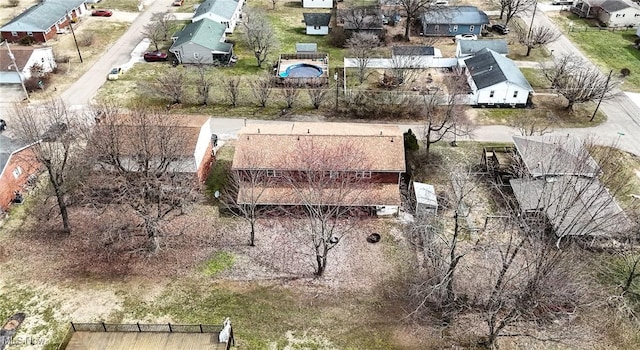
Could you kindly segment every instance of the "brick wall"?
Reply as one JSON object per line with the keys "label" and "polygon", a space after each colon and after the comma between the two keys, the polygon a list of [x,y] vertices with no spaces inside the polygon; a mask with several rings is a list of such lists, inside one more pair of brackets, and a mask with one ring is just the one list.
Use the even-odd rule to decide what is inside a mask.
{"label": "brick wall", "polygon": [[40,165],[36,160],[35,156],[31,148],[26,148],[12,154],[0,178],[0,209],[5,210],[6,211],[14,197],[14,191],[22,191],[23,187],[27,182],[30,175],[35,174],[39,171]]}

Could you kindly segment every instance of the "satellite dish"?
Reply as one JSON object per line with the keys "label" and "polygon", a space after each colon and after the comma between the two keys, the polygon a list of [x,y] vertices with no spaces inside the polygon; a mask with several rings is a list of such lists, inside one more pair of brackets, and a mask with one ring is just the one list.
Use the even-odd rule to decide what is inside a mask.
{"label": "satellite dish", "polygon": [[214,193],[214,197],[217,198],[221,197],[220,196],[220,192],[216,190]]}

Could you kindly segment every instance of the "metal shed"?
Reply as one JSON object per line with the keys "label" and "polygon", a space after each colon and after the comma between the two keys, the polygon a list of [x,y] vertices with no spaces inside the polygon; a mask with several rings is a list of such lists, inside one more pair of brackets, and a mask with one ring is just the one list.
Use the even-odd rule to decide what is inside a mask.
{"label": "metal shed", "polygon": [[433,185],[417,182],[413,182],[414,191],[416,200],[416,215],[422,215],[426,214],[437,215],[438,205],[435,189]]}

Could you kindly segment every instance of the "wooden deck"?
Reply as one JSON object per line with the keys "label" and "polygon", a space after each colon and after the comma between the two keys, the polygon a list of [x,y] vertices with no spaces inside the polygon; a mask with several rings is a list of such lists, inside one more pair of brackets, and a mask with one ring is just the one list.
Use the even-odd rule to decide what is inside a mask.
{"label": "wooden deck", "polygon": [[217,343],[217,333],[180,333],[142,332],[75,332],[65,349],[68,350],[188,350],[198,350],[202,349],[211,350],[222,350],[226,349],[226,344]]}

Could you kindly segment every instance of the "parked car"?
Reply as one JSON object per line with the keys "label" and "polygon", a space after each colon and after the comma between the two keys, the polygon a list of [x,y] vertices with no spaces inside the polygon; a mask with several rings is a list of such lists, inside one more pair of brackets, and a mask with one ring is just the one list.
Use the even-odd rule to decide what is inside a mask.
{"label": "parked car", "polygon": [[101,9],[97,10],[92,11],[92,16],[105,17],[111,17],[113,14],[113,12],[109,10]]}
{"label": "parked car", "polygon": [[144,60],[148,62],[165,61],[166,61],[168,57],[167,53],[164,53],[160,51],[152,51],[150,52],[145,52],[143,56]]}
{"label": "parked car", "polygon": [[174,6],[182,6],[184,2],[184,0],[174,0],[172,4]]}
{"label": "parked car", "polygon": [[477,40],[477,35],[473,34],[459,34],[455,36],[455,39],[456,41],[461,40]]}
{"label": "parked car", "polygon": [[107,78],[109,79],[107,80],[118,80],[120,75],[124,73],[123,72],[122,68],[118,68],[113,68],[109,73]]}
{"label": "parked car", "polygon": [[492,30],[500,34],[501,34],[505,35],[509,33],[510,30],[509,29],[506,25],[502,24],[495,24],[491,26]]}

